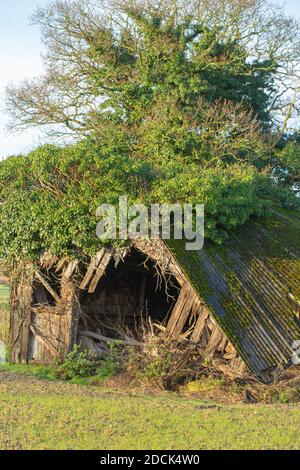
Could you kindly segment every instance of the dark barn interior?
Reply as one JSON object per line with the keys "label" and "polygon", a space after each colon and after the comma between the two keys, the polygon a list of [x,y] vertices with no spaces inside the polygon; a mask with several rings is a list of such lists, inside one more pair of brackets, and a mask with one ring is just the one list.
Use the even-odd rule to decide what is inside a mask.
{"label": "dark barn interior", "polygon": [[79,330],[97,330],[107,337],[118,338],[121,331],[134,335],[139,331],[142,321],[149,319],[162,323],[167,322],[179,293],[180,287],[174,276],[164,277],[155,263],[139,250],[132,250],[126,255],[125,259],[116,266],[114,259],[110,259],[105,275],[98,284],[94,292],[83,291],[80,296],[80,302],[81,312],[79,320]]}

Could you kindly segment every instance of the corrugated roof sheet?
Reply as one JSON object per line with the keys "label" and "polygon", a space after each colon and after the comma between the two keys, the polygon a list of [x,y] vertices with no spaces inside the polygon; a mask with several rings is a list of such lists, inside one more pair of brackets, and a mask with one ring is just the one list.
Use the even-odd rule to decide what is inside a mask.
{"label": "corrugated roof sheet", "polygon": [[243,359],[254,373],[258,374],[274,365],[290,363],[292,355],[292,344],[294,340],[300,340],[300,323],[287,296],[291,293],[296,300],[300,299],[300,226],[299,213],[276,209],[265,219],[253,219],[231,235],[230,239],[220,246],[207,242],[200,252],[186,251],[184,241],[174,240],[166,242],[188,278]]}

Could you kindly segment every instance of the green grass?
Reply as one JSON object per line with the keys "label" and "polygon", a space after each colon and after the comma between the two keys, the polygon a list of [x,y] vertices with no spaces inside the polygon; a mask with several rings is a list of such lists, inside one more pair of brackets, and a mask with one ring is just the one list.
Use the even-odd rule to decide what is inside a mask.
{"label": "green grass", "polygon": [[31,377],[35,377],[40,379],[51,380],[57,380],[54,373],[54,369],[52,367],[35,365],[15,364],[8,363],[0,364],[0,372],[11,372]]}
{"label": "green grass", "polygon": [[9,287],[6,285],[2,285],[1,283],[0,288],[0,296],[2,296],[2,295],[7,297],[9,293]]}
{"label": "green grass", "polygon": [[3,302],[8,302],[9,292],[9,287],[4,285],[0,285],[0,302],[5,301]]}
{"label": "green grass", "polygon": [[[61,381],[57,375],[54,367],[50,366],[27,364],[29,365],[21,364],[12,364],[7,362],[7,363],[0,364],[0,371],[6,372],[10,372],[23,375],[29,377],[33,377],[38,379],[54,381],[61,382]],[[87,385],[98,385],[103,383],[104,377],[97,375],[92,376],[82,377],[75,377],[67,381],[68,384]]]}
{"label": "green grass", "polygon": [[161,395],[126,394],[95,387],[89,387],[36,379],[5,371],[5,367],[0,369],[0,449],[99,449],[103,450],[124,449],[263,449],[300,449],[300,435],[299,431],[300,407],[296,405],[215,405],[198,400],[165,393]]}
{"label": "green grass", "polygon": [[8,307],[9,299],[9,287],[2,285],[0,285],[0,308],[4,307],[6,308]]}
{"label": "green grass", "polygon": [[2,285],[0,285],[0,341],[2,341],[6,344],[8,341],[9,318],[9,287]]}

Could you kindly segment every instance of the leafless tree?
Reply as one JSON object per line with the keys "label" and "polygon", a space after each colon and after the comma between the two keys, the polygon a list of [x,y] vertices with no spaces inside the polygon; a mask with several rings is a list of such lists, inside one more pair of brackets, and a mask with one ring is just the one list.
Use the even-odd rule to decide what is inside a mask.
{"label": "leafless tree", "polygon": [[[21,84],[7,88],[7,109],[11,117],[10,129],[23,129],[35,125],[49,127],[57,133],[85,136],[94,130],[102,113],[117,108],[124,111],[124,116],[129,105],[124,97],[124,84],[142,86],[141,67],[148,60],[147,47],[151,48],[145,39],[145,30],[140,27],[145,18],[158,19],[167,28],[186,22],[186,34],[200,35],[202,31],[208,28],[216,32],[216,41],[222,43],[239,42],[243,59],[256,64],[257,69],[251,67],[251,75],[269,69],[275,69],[273,86],[269,92],[269,105],[276,125],[286,130],[293,121],[299,110],[300,72],[299,68],[300,46],[300,25],[294,18],[286,16],[281,8],[269,4],[264,0],[115,0],[54,0],[44,8],[38,8],[33,17],[33,23],[40,25],[45,51],[44,59],[45,69],[44,76],[31,80],[24,80]],[[159,47],[166,53],[172,48],[172,44],[163,39]],[[201,31],[190,31],[190,25],[201,24]],[[124,60],[124,52],[128,52],[128,62],[120,61],[121,53]],[[203,51],[203,62],[208,59],[209,51]],[[192,51],[188,60],[194,60]]]}

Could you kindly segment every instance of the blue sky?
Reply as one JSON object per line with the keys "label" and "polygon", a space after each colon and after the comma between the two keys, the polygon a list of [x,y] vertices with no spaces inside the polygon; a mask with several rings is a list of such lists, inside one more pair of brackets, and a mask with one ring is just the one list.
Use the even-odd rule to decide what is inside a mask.
{"label": "blue sky", "polygon": [[[42,62],[40,57],[41,45],[39,31],[37,27],[30,25],[30,16],[35,9],[37,5],[43,5],[47,4],[49,0],[0,0],[0,158],[17,153],[29,151],[40,143],[45,139],[36,130],[21,133],[17,135],[8,133],[5,128],[7,120],[3,107],[3,99],[5,88],[9,83],[17,83],[24,78],[29,78],[38,75],[42,72]],[[300,17],[300,0],[286,0],[285,5],[288,12]],[[282,4],[281,0],[276,2]]]}
{"label": "blue sky", "polygon": [[48,0],[0,0],[0,158],[13,154],[29,150],[39,143],[38,131],[25,132],[17,135],[10,135],[5,128],[7,120],[3,108],[3,97],[6,86],[10,83],[18,83],[22,78],[31,77],[38,75],[42,72],[42,62],[40,56],[41,46],[39,30],[37,27],[30,25],[30,16],[35,9],[37,5],[47,4]]}

